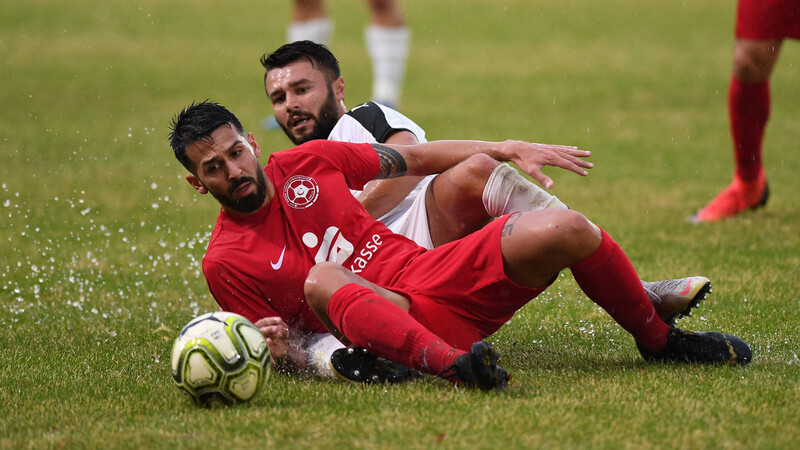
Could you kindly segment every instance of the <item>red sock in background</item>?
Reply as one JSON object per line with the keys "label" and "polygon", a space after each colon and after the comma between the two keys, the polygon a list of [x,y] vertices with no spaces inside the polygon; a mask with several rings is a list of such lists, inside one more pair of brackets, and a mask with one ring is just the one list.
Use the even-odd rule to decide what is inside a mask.
{"label": "red sock in background", "polygon": [[769,82],[743,83],[732,75],[729,90],[729,100],[728,105],[730,125],[734,148],[737,175],[745,181],[753,182],[762,170],[762,144],[764,133],[770,112],[770,95]]}
{"label": "red sock in background", "polygon": [[632,264],[619,246],[606,232],[602,230],[602,240],[600,246],[588,257],[574,264],[570,268],[577,283],[587,296],[606,311],[643,346],[655,352],[661,351],[666,343],[666,337],[669,327],[660,319],[649,300],[638,276]]}
{"label": "red sock in background", "polygon": [[400,307],[365,287],[355,284],[348,284],[336,291],[328,303],[327,310],[332,322],[354,345],[365,348],[373,354],[430,374],[437,374],[455,361],[456,357],[466,352],[452,347],[420,324]]}

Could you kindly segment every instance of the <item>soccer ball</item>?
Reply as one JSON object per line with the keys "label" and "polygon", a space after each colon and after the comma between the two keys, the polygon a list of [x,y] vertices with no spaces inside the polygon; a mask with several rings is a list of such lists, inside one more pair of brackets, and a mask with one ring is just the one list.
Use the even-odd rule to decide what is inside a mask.
{"label": "soccer ball", "polygon": [[245,402],[254,397],[268,379],[271,371],[271,356],[264,337],[252,322],[237,314],[225,312],[214,312],[202,315],[192,320],[183,328],[174,344],[171,358],[172,376],[177,386],[188,395],[198,406],[230,406]]}

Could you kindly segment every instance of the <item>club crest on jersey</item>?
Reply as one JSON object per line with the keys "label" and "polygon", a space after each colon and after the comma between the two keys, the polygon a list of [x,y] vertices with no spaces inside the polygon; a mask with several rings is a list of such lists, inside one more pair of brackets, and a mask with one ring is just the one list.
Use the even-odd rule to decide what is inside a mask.
{"label": "club crest on jersey", "polygon": [[304,209],[310,207],[317,200],[319,193],[319,187],[316,181],[310,177],[302,175],[294,175],[284,185],[283,194],[286,201],[289,206],[295,209]]}

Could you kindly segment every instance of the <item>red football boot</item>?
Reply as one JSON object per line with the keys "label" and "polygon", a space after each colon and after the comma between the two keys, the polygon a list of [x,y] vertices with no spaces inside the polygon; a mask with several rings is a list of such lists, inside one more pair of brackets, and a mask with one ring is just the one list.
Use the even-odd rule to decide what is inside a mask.
{"label": "red football boot", "polygon": [[769,189],[763,170],[753,182],[747,182],[735,175],[731,184],[717,195],[714,199],[703,208],[697,211],[690,219],[693,222],[701,222],[716,221],[735,216],[749,209],[753,210],[765,205],[769,196]]}

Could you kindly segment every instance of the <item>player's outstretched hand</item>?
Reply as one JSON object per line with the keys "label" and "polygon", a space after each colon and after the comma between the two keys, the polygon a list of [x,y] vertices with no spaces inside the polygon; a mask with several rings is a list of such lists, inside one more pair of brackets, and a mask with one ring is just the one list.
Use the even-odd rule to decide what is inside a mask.
{"label": "player's outstretched hand", "polygon": [[531,176],[546,189],[550,189],[553,185],[553,180],[542,172],[543,166],[552,166],[562,168],[583,176],[589,175],[586,169],[591,169],[593,164],[580,158],[590,157],[591,153],[573,146],[553,145],[508,140],[502,143],[501,150],[505,160],[513,162],[524,172]]}

